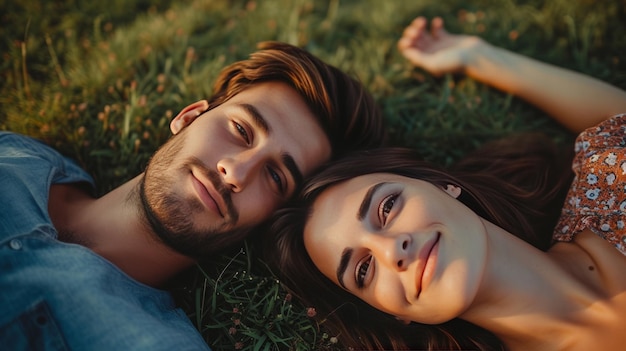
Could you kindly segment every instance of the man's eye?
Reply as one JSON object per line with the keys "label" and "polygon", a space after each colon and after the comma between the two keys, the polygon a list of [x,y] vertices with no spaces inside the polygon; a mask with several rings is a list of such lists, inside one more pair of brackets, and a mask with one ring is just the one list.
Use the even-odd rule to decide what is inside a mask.
{"label": "man's eye", "polygon": [[381,226],[385,226],[388,217],[399,195],[400,194],[393,194],[384,198],[382,202],[380,203],[378,211],[378,215]]}
{"label": "man's eye", "polygon": [[363,288],[365,279],[371,263],[372,257],[370,254],[365,260],[358,265],[356,273],[356,283],[358,288]]}
{"label": "man's eye", "polygon": [[238,133],[239,133],[246,143],[246,144],[250,144],[250,140],[247,132],[244,127],[243,127],[239,124],[235,122],[233,122],[236,129]]}
{"label": "man's eye", "polygon": [[268,172],[271,178],[272,182],[274,182],[275,183],[277,188],[282,195],[285,191],[285,187],[282,179],[280,176],[272,167],[268,166]]}

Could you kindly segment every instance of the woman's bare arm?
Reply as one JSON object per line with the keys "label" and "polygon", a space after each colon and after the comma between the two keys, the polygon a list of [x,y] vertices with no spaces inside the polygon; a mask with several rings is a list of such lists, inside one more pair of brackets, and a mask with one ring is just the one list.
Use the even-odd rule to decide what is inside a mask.
{"label": "woman's bare arm", "polygon": [[476,36],[450,34],[445,29],[441,18],[433,19],[429,28],[426,18],[418,17],[407,27],[398,43],[398,48],[411,63],[426,70],[436,76],[453,72],[463,73],[477,80],[501,90],[515,95],[543,110],[564,126],[575,132],[580,132],[615,114],[626,112],[626,92],[601,80],[576,72],[545,63],[492,45]]}

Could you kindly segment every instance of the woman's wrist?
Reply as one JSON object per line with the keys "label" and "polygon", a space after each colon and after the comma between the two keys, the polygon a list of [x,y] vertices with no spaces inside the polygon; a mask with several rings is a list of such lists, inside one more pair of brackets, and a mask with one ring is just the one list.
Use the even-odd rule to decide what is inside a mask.
{"label": "woman's wrist", "polygon": [[479,71],[481,66],[487,61],[493,61],[494,57],[496,54],[493,46],[489,43],[481,38],[476,36],[473,36],[467,39],[466,49],[463,53],[461,58],[462,64],[462,72],[467,75],[476,78],[474,74]]}

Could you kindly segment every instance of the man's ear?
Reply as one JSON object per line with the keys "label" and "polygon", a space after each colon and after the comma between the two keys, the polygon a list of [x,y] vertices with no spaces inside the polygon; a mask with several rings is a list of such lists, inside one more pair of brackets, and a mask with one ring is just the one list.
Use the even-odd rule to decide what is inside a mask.
{"label": "man's ear", "polygon": [[448,184],[444,190],[446,192],[451,196],[455,198],[458,198],[460,195],[462,191],[460,187],[455,185],[449,184]]}
{"label": "man's ear", "polygon": [[182,129],[186,127],[194,121],[197,117],[208,109],[209,105],[206,100],[201,100],[185,107],[170,123],[170,128],[173,134],[178,134]]}

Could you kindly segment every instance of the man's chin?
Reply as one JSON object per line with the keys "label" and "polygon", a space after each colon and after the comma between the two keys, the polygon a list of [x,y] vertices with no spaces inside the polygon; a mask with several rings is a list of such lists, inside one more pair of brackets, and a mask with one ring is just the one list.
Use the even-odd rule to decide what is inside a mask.
{"label": "man's chin", "polygon": [[158,238],[167,246],[181,254],[196,259],[205,259],[210,256],[222,253],[227,250],[242,243],[250,232],[250,229],[239,229],[225,226],[220,228],[209,228],[189,230],[163,230],[155,231]]}

